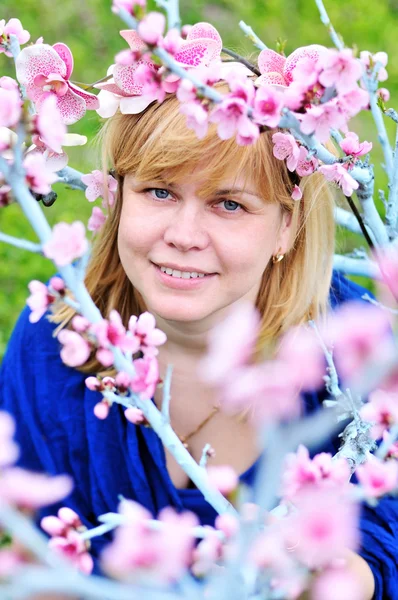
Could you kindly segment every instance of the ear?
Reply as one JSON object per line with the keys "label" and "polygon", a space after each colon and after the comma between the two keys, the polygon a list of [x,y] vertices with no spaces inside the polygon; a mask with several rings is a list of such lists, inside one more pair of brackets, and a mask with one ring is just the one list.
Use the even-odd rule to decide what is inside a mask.
{"label": "ear", "polygon": [[289,250],[291,245],[292,225],[292,212],[283,211],[282,216],[281,223],[277,237],[276,243],[275,254],[279,253],[284,254]]}

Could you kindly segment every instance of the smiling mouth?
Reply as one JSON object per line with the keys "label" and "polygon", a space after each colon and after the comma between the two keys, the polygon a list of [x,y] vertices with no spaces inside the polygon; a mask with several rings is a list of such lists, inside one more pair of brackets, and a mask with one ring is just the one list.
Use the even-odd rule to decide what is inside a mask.
{"label": "smiling mouth", "polygon": [[210,277],[216,275],[216,273],[207,273],[193,269],[174,268],[167,266],[160,265],[153,263],[161,272],[174,278],[179,279],[192,279]]}

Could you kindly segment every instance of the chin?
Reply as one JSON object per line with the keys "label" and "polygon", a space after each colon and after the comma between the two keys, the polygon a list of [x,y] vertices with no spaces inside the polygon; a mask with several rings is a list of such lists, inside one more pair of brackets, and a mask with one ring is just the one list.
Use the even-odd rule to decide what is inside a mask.
{"label": "chin", "polygon": [[174,304],[167,306],[166,302],[160,305],[148,303],[147,306],[149,306],[148,310],[162,319],[169,321],[182,322],[191,322],[200,321],[208,317],[213,311],[204,310],[202,306],[194,306],[188,301],[183,306]]}

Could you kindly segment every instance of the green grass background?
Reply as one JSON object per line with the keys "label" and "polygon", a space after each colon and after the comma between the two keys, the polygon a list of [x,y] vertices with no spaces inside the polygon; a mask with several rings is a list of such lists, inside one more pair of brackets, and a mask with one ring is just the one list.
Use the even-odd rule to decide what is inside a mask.
{"label": "green grass background", "polygon": [[[111,0],[19,0],[0,0],[0,20],[17,17],[30,32],[32,41],[43,35],[45,43],[65,42],[74,54],[75,64],[72,80],[91,83],[104,76],[116,53],[127,46],[117,32],[124,27],[110,9]],[[314,43],[331,45],[327,31],[320,21],[315,3],[310,0],[218,0],[214,2],[181,0],[181,14],[183,23],[194,23],[200,20],[207,20],[217,27],[222,36],[224,45],[246,55],[258,52],[243,35],[238,25],[240,19],[251,25],[263,41],[271,48],[275,48],[277,38],[287,40],[286,55],[297,47]],[[390,89],[392,98],[389,106],[396,107],[398,84],[398,0],[370,0],[366,3],[360,0],[325,0],[327,9],[337,31],[342,35],[347,45],[356,45],[360,50],[385,51],[389,54],[389,79],[384,85]],[[46,280],[55,272],[52,263],[43,257],[0,243],[0,358],[3,354],[14,323],[26,300],[28,282],[32,279]],[[57,185],[58,199],[53,207],[44,209],[49,222],[53,224],[61,220],[69,222],[80,219],[86,223],[92,208],[82,193]],[[35,241],[35,236],[19,207],[15,204],[0,210],[0,232]],[[360,117],[352,126],[362,138],[374,142],[373,161],[376,165],[376,188],[386,189],[386,177],[380,165],[382,156],[369,114]],[[93,146],[87,145],[81,148],[69,149],[70,165],[87,173],[98,166],[96,152]],[[92,139],[102,122],[95,112],[89,111],[83,120],[68,129],[85,135]],[[362,238],[341,231],[338,236],[337,251],[345,252],[364,243]],[[0,75],[14,75],[13,62],[0,53]],[[387,122],[390,139],[394,136],[393,123]]]}

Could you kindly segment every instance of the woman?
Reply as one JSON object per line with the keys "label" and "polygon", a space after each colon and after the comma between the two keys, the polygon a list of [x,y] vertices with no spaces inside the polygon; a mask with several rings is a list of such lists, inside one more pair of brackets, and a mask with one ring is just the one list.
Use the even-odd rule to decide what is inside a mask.
{"label": "woman", "polygon": [[[334,245],[333,197],[318,173],[301,181],[303,200],[295,201],[290,197],[297,180],[272,153],[272,132],[263,133],[254,146],[238,146],[234,140],[221,141],[213,128],[201,141],[186,126],[176,98],[171,94],[162,104],[153,104],[139,115],[115,115],[103,129],[104,164],[113,168],[119,183],[116,201],[96,242],[86,278],[86,286],[105,318],[116,307],[126,324],[130,315],[148,310],[156,316],[157,326],[167,334],[167,342],[158,349],[161,377],[169,363],[174,366],[171,393],[171,423],[197,461],[207,441],[217,453],[211,464],[230,464],[249,485],[253,481],[259,452],[252,426],[246,420],[227,416],[218,411],[216,394],[199,380],[196,370],[198,362],[205,354],[207,333],[235,305],[246,300],[258,306],[262,319],[256,355],[290,326],[322,315],[330,306],[361,295],[362,289],[332,274],[332,258]],[[119,407],[113,407],[107,420],[102,422],[92,414],[100,395],[87,389],[84,382],[87,375],[105,372],[94,356],[79,371],[63,365],[54,331],[68,324],[74,312],[68,307],[57,312],[50,320],[43,318],[36,325],[29,324],[27,308],[23,313],[12,336],[2,369],[0,406],[14,414],[18,425],[17,439],[22,448],[21,464],[32,469],[55,473],[71,473],[76,486],[67,502],[91,528],[99,514],[116,510],[119,494],[142,503],[155,514],[166,504],[195,511],[203,523],[214,523],[215,514],[163,446],[153,430],[128,423]],[[398,516],[396,504],[386,500],[386,513],[380,506],[376,518],[369,508],[364,516],[362,556],[351,554],[352,568],[359,571],[364,582],[364,599],[378,598],[398,598],[392,578],[397,572],[395,558],[398,540],[389,527],[390,515]],[[305,397],[307,410],[317,410],[323,395],[312,393]],[[97,557],[106,539],[94,539],[93,554]],[[161,406],[161,391],[156,390],[154,402]],[[332,440],[324,448],[335,453]]]}

